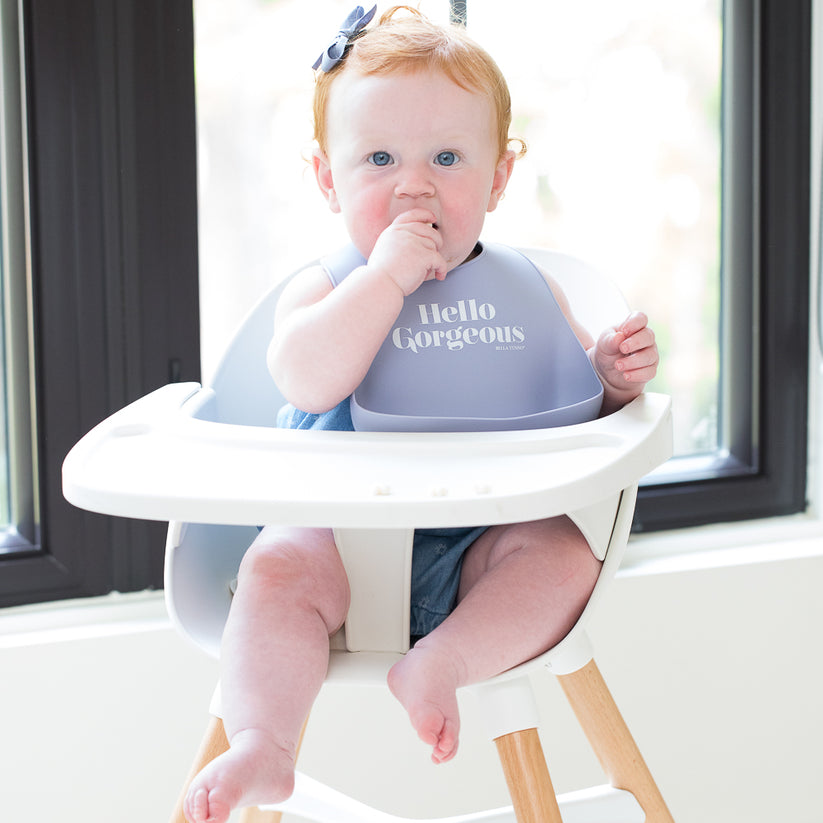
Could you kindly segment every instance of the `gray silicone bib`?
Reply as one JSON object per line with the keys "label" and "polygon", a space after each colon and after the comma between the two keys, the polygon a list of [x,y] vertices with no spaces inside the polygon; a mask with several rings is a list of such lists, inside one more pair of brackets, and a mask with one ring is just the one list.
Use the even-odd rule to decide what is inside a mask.
{"label": "gray silicone bib", "polygon": [[[352,418],[356,431],[472,431],[526,429],[568,425],[596,418],[601,407],[602,387],[585,352],[567,322],[541,272],[520,252],[502,245],[484,244],[478,256],[452,270],[443,281],[426,281],[409,297],[365,378],[350,398]],[[353,247],[348,247],[322,261],[334,286],[366,261]]]}

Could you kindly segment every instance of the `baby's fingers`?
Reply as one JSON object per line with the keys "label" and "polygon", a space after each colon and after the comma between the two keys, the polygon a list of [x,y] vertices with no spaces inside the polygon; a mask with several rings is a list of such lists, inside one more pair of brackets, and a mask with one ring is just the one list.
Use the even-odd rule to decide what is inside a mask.
{"label": "baby's fingers", "polygon": [[616,329],[628,337],[644,328],[648,327],[648,317],[643,311],[633,311]]}
{"label": "baby's fingers", "polygon": [[401,213],[393,221],[393,225],[414,224],[422,224],[428,227],[433,228],[436,217],[432,211],[421,207],[417,207]]}
{"label": "baby's fingers", "polygon": [[[597,348],[601,354],[612,357],[619,356],[622,351],[622,345],[625,340],[625,335],[614,327],[603,332],[600,336],[597,342]],[[624,352],[627,354],[631,352]]]}
{"label": "baby's fingers", "polygon": [[655,335],[652,329],[645,325],[633,331],[629,331],[626,323],[620,330],[623,335],[623,339],[619,344],[619,352],[626,355],[641,351],[646,349],[655,347]]}
{"label": "baby's fingers", "polygon": [[656,375],[659,359],[659,355],[656,346],[652,346],[644,347],[635,352],[615,361],[614,367],[626,381],[634,383],[647,383]]}
{"label": "baby's fingers", "polygon": [[640,368],[636,368],[626,371],[622,371],[618,368],[622,377],[627,383],[640,384],[644,385],[654,379],[657,373],[657,364]]}

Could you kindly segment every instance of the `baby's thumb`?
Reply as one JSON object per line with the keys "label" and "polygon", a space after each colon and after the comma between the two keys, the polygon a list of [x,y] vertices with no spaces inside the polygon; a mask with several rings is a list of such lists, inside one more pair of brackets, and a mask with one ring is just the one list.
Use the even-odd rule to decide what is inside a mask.
{"label": "baby's thumb", "polygon": [[615,328],[610,328],[602,333],[598,341],[598,347],[603,354],[611,356],[620,354],[620,344],[625,340],[625,335],[620,331]]}

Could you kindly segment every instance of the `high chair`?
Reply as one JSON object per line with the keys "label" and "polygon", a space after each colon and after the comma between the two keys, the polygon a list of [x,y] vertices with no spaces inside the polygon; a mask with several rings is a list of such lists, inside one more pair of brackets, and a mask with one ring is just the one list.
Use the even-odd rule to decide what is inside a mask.
{"label": "high chair", "polygon": [[[500,810],[441,819],[430,823],[641,823],[672,823],[672,818],[592,658],[584,626],[618,568],[628,538],[639,479],[671,455],[670,402],[666,396],[646,392],[612,416],[561,428],[485,433],[363,433],[278,430],[272,427],[281,400],[264,362],[280,285],[256,306],[229,347],[209,387],[173,383],[141,399],[103,421],[72,449],[63,466],[63,493],[74,505],[107,514],[170,521],[166,557],[166,600],[176,628],[206,652],[216,657],[239,563],[261,523],[332,527],[350,579],[353,600],[344,629],[335,637],[327,681],[384,685],[387,671],[409,647],[410,556],[414,528],[521,522],[565,513],[574,521],[604,564],[589,603],[569,635],[550,651],[497,677],[465,689],[475,697],[498,749],[513,805]],[[556,798],[537,735],[538,718],[528,674],[539,666],[555,673],[611,784]],[[525,252],[561,284],[579,321],[595,334],[625,318],[628,309],[616,289],[580,260],[533,248]],[[311,820],[339,823],[411,823],[406,819],[371,809],[298,773],[294,795],[285,804],[244,812],[245,823],[279,820],[283,811]],[[214,719],[193,767],[192,774],[228,746],[219,719]],[[219,687],[212,713],[219,718]],[[184,821],[179,804],[172,820]]]}

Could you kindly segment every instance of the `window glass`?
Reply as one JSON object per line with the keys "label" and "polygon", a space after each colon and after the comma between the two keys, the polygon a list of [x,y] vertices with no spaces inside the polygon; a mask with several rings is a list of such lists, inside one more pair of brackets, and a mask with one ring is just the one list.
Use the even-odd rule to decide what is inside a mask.
{"label": "window glass", "polygon": [[[6,399],[6,364],[4,340],[5,336],[5,291],[4,284],[6,275],[4,268],[2,250],[2,235],[0,235],[0,299],[4,303],[0,309],[0,534],[4,533],[10,524],[9,487],[9,458]],[[2,187],[2,177],[0,177],[0,187]],[[2,209],[2,200],[0,200],[0,209]]]}
{"label": "window glass", "polygon": [[[720,195],[721,8],[718,0],[599,0],[522,2],[501,17],[501,5],[491,0],[471,0],[467,5],[468,31],[495,56],[510,83],[514,106],[513,133],[526,141],[530,151],[518,162],[505,201],[487,221],[486,236],[515,245],[540,245],[575,254],[594,263],[618,282],[632,305],[648,312],[658,336],[664,366],[651,388],[674,395],[676,454],[711,452],[717,447]],[[344,240],[342,223],[325,209],[305,158],[311,145],[310,98],[314,78],[309,67],[335,26],[350,11],[350,0],[315,2],[307,25],[305,5],[292,0],[223,3],[218,0],[195,0],[200,183],[202,350],[207,377],[231,331],[267,285]],[[422,2],[421,9],[434,19],[448,20],[447,1]]]}
{"label": "window glass", "polygon": [[[7,199],[5,192],[6,162],[5,164],[6,124],[7,120],[5,87],[9,81],[3,68],[3,61],[0,57],[0,535],[6,531],[10,523],[9,500],[9,456],[7,422],[5,336],[6,296],[6,261],[5,246]],[[0,39],[6,26],[4,13],[0,9]]]}
{"label": "window glass", "polygon": [[514,245],[554,247],[588,260],[617,281],[632,307],[646,311],[657,334],[662,366],[650,389],[673,395],[676,455],[706,454],[716,450],[719,365],[721,143],[722,11],[719,0],[582,0],[572,3],[556,0],[528,3],[528,24],[501,21],[499,4],[489,0],[469,0],[467,29],[495,56],[513,91],[513,133],[524,138],[530,148],[513,175],[505,202],[488,219],[486,230]]}
{"label": "window glass", "polygon": [[33,522],[32,467],[28,357],[29,334],[27,292],[28,285],[24,250],[25,246],[22,129],[23,120],[20,87],[19,31],[16,0],[0,0],[0,554],[14,550],[31,535]]}

